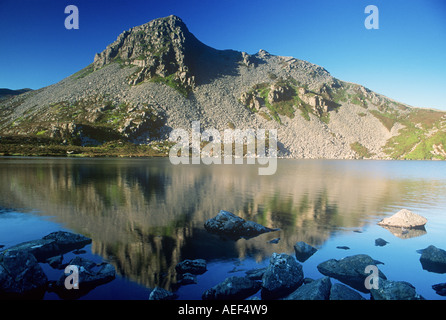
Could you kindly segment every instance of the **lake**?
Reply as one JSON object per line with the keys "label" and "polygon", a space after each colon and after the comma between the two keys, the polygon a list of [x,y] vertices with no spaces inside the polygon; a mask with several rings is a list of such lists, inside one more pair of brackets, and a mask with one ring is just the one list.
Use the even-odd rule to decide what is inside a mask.
{"label": "lake", "polygon": [[[432,244],[446,250],[446,162],[436,161],[297,160],[279,159],[276,174],[268,176],[258,176],[258,165],[172,165],[167,158],[145,159],[128,159],[22,158],[5,157],[0,159],[0,245],[8,247],[24,241],[36,239],[58,230],[72,231],[92,238],[92,243],[81,256],[100,261],[110,261],[116,268],[118,275],[116,279],[91,291],[80,299],[147,299],[149,292],[156,286],[175,291],[181,299],[200,299],[203,292],[228,277],[235,275],[244,276],[246,270],[266,266],[273,252],[294,254],[293,246],[298,241],[305,241],[319,250],[303,264],[304,276],[316,279],[322,277],[315,266],[331,258],[339,259],[346,256],[363,253],[385,263],[379,267],[390,280],[406,281],[414,285],[418,293],[427,299],[445,299],[432,289],[433,284],[445,282],[444,274],[423,271],[417,251]],[[269,227],[281,229],[251,239],[225,240],[206,231],[203,226],[205,221],[217,215],[222,209]],[[382,218],[390,216],[404,208],[408,209],[429,219],[424,232],[397,236],[377,224]],[[174,266],[182,260],[201,258],[206,260],[208,271],[197,278],[198,284],[178,286]],[[56,280],[64,270],[54,270],[44,263],[43,269]],[[389,242],[384,246],[375,246],[377,237]],[[60,299],[55,293],[46,293],[44,299]],[[73,257],[71,253],[63,257],[68,261]],[[280,237],[278,244],[268,242]]]}

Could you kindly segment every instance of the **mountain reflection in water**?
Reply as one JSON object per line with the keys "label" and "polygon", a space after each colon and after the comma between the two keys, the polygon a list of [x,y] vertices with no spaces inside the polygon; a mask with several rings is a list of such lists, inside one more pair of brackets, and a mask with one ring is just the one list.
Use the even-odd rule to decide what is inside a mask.
{"label": "mountain reflection in water", "polygon": [[[318,248],[334,234],[360,229],[381,219],[387,206],[396,206],[412,192],[435,193],[435,184],[417,179],[411,180],[410,175],[395,173],[397,166],[382,161],[279,160],[276,175],[259,177],[257,165],[172,165],[168,159],[51,159],[6,158],[0,160],[0,194],[2,206],[33,210],[44,216],[52,216],[56,222],[93,239],[92,251],[110,260],[115,266],[119,274],[148,287],[160,286],[169,289],[176,283],[175,265],[183,259],[203,258],[209,261],[216,259],[242,259],[248,256],[260,261],[277,252],[289,252],[297,241],[304,241]],[[215,216],[222,208],[246,219],[281,230],[248,240],[226,241],[206,232],[203,225],[206,220]],[[269,240],[280,237],[279,243],[272,245]]]}

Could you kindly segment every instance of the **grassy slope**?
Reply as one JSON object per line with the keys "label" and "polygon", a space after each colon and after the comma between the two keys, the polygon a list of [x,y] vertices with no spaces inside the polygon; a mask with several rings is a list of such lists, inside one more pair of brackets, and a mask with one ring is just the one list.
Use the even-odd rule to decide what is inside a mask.
{"label": "grassy slope", "polygon": [[382,113],[378,116],[383,119],[383,124],[387,122],[389,127],[391,123],[399,122],[406,127],[399,131],[399,135],[394,137],[389,140],[383,150],[393,159],[422,160],[432,160],[430,159],[446,160],[446,154],[434,154],[434,145],[443,149],[446,148],[446,112],[442,112],[425,109],[413,109],[407,116],[401,117],[387,113]]}

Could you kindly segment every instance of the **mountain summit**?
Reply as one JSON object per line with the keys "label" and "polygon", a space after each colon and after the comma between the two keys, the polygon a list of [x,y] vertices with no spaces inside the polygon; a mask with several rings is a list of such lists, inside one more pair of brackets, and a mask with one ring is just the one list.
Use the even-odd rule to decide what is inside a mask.
{"label": "mountain summit", "polygon": [[191,33],[181,19],[173,16],[157,19],[123,32],[100,53],[96,54],[92,63],[78,72],[51,86],[0,99],[0,154],[61,155],[77,153],[88,155],[135,155],[166,154],[168,148],[167,139],[170,131],[177,128],[190,129],[191,121],[199,121],[203,128],[215,128],[220,131],[230,128],[247,129],[278,129],[279,156],[298,158],[354,159],[359,158],[386,159],[446,159],[446,112],[411,107],[374,92],[362,86],[337,79],[322,67],[291,57],[276,56],[263,50],[253,54],[231,50],[217,50],[202,43]]}
{"label": "mountain summit", "polygon": [[194,35],[190,33],[186,26],[180,18],[172,15],[168,17],[154,20],[146,24],[136,27],[124,32],[118,36],[117,40],[111,44],[102,52],[95,56],[93,65],[96,70],[110,63],[117,62],[140,67],[140,70],[129,79],[129,84],[134,85],[154,77],[160,77],[164,78],[169,77],[180,85],[188,89],[193,89],[195,82],[193,74],[193,57],[199,54],[207,47],[196,39]]}

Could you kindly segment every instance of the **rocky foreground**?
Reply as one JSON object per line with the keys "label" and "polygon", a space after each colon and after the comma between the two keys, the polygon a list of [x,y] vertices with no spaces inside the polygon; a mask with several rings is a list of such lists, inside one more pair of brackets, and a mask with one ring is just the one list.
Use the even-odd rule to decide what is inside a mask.
{"label": "rocky foreground", "polygon": [[[231,300],[260,299],[256,294],[260,291],[261,300],[366,300],[359,292],[370,294],[370,300],[424,300],[413,285],[405,281],[396,281],[388,279],[379,269],[375,278],[371,280],[371,273],[366,271],[369,266],[376,266],[383,263],[372,258],[365,254],[352,255],[339,260],[331,259],[321,263],[317,267],[318,271],[324,276],[318,279],[305,278],[301,263],[295,258],[303,255],[307,258],[318,250],[305,243],[297,243],[294,248],[296,253],[296,257],[285,253],[273,253],[268,266],[264,268],[248,270],[244,277],[232,276],[225,279],[220,283],[202,293],[202,300]],[[185,260],[178,264],[176,269],[180,280],[180,284],[184,285],[197,283],[197,275],[206,273],[206,261],[202,259]],[[446,273],[446,251],[432,246],[422,250],[420,261],[424,269],[434,272]],[[149,300],[171,300],[176,299],[175,293],[157,287],[150,294]],[[446,295],[446,283],[441,283],[431,286],[439,295]],[[340,281],[332,284],[332,279]]]}
{"label": "rocky foreground", "polygon": [[[63,259],[62,255],[72,251],[77,252],[92,241],[92,240],[84,236],[64,231],[57,231],[50,234],[40,239],[25,242],[6,249],[0,252],[0,299],[42,299],[46,291],[56,292],[61,298],[70,299],[82,296],[99,285],[109,282],[115,278],[115,267],[105,262],[99,264],[84,258],[76,257],[66,264],[62,264]],[[49,281],[40,264],[47,263],[54,269],[65,270],[57,281]],[[67,272],[67,266],[75,266],[79,273],[74,277],[73,271]]]}
{"label": "rocky foreground", "polygon": [[[383,272],[379,270],[377,266],[384,263],[364,254],[359,254],[345,257],[339,260],[331,259],[321,263],[316,267],[324,277],[317,279],[304,278],[302,264],[315,253],[317,249],[302,241],[294,245],[295,256],[284,253],[273,253],[266,268],[255,269],[247,271],[245,277],[233,276],[229,277],[215,286],[202,293],[202,300],[231,300],[258,299],[258,291],[262,300],[366,300],[359,292],[370,295],[370,300],[424,300],[413,285],[404,281],[395,281],[388,279]],[[208,231],[219,234],[224,237],[237,238],[247,236],[252,236],[252,230],[256,230],[257,235],[266,232],[270,232],[274,230],[251,222],[247,222],[231,213],[222,210],[217,216],[205,222],[205,226]],[[446,252],[432,245],[417,252],[421,254],[420,260],[422,268],[431,272],[446,273]],[[206,261],[202,259],[185,260],[178,264],[176,268],[181,285],[197,283],[197,275],[206,273]],[[379,223],[398,227],[417,228],[422,228],[427,219],[404,209],[387,219]],[[151,300],[170,300],[176,298],[176,294],[161,288],[155,288],[150,295]],[[446,295],[446,283],[441,283],[431,286],[439,295]],[[375,246],[385,246],[388,242],[380,238],[375,240]],[[250,228],[243,228],[247,223],[256,225]],[[340,282],[332,283],[332,278]]]}
{"label": "rocky foreground", "polygon": [[[297,242],[294,247],[295,256],[285,253],[272,253],[268,267],[245,271],[245,276],[230,276],[215,286],[204,291],[202,295],[202,300],[239,300],[250,299],[275,300],[365,300],[364,295],[370,294],[370,300],[420,300],[424,299],[409,282],[389,280],[378,267],[382,263],[365,254],[347,256],[339,260],[330,259],[319,264],[316,269],[324,276],[318,279],[307,279],[303,272],[302,264],[319,250],[304,242]],[[116,274],[114,266],[107,262],[97,263],[78,256],[67,263],[63,263],[63,255],[69,252],[80,253],[82,248],[92,242],[91,238],[65,231],[57,231],[40,239],[24,242],[0,251],[0,299],[42,299],[47,291],[55,292],[63,299],[76,299],[98,286],[112,281]],[[229,212],[222,210],[217,216],[205,222],[208,232],[216,233],[224,237],[234,239],[242,237],[251,237],[266,232],[276,231],[253,222],[244,220]],[[186,259],[176,265],[178,284],[182,286],[199,283],[199,276],[207,271],[207,262],[203,259],[190,260]],[[446,251],[431,245],[419,251],[422,268],[431,272],[446,273]],[[156,286],[149,294],[148,300],[172,300],[177,298],[175,293]],[[62,272],[61,277],[55,281],[49,280],[42,267],[44,263]],[[446,295],[446,283],[438,283],[431,287],[440,295]],[[417,215],[404,211],[395,214],[395,218],[408,217],[419,219]],[[375,245],[384,246],[388,242],[382,239],[376,239]],[[79,274],[74,277],[73,265]],[[411,224],[413,220],[405,220],[404,224]],[[73,289],[77,284],[80,289]],[[332,284],[332,279],[338,280]]]}

